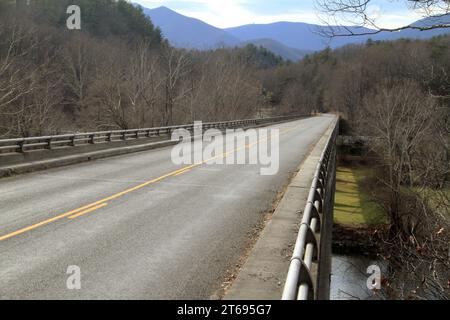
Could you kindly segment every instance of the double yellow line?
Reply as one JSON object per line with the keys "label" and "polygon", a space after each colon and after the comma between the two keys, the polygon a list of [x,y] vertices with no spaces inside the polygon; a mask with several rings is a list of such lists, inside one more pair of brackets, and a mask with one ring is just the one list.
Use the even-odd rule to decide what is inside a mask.
{"label": "double yellow line", "polygon": [[[214,157],[192,165],[187,166],[171,172],[159,177],[136,186],[115,194],[108,197],[87,205],[71,211],[58,215],[54,217],[32,225],[7,234],[0,237],[0,241],[8,239],[35,229],[64,218],[73,219],[107,206],[107,202],[116,199],[125,195],[143,188],[150,185],[161,181],[170,177],[178,176],[190,171],[194,168],[200,166],[218,158],[228,157],[230,155],[242,149],[244,149],[241,147]],[[249,148],[262,142],[268,140],[268,138],[259,140],[252,144],[247,145],[245,148]],[[294,130],[298,127],[296,127],[280,131],[280,134]]]}
{"label": "double yellow line", "polygon": [[58,215],[54,217],[32,225],[2,236],[0,236],[0,241],[2,241],[10,238],[24,233],[43,226],[48,224],[59,220],[65,218],[73,219],[93,211],[97,210],[106,206],[108,201],[113,200],[130,193],[167,178],[183,172],[190,168],[201,164],[197,164],[174,171],[162,176],[129,189],[123,191],[106,198],[71,211]]}

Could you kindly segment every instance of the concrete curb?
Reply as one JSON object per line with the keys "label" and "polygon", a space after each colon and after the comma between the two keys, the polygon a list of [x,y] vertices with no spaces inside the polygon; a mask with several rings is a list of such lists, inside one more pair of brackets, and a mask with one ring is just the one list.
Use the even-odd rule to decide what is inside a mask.
{"label": "concrete curb", "polygon": [[239,272],[238,276],[225,296],[224,300],[280,300],[281,298],[289,266],[289,263],[298,233],[302,212],[305,207],[313,178],[320,157],[333,130],[335,123],[333,122],[299,167],[299,172],[291,181],[274,213],[272,218],[266,225],[246,262]]}

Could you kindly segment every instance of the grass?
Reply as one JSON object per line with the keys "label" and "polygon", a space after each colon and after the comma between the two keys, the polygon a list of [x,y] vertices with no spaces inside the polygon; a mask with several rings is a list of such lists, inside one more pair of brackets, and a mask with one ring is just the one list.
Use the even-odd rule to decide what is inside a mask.
{"label": "grass", "polygon": [[450,188],[446,188],[441,190],[435,190],[430,188],[420,189],[414,190],[419,192],[422,196],[422,197],[429,200],[429,204],[431,208],[438,211],[444,217],[450,218]]}
{"label": "grass", "polygon": [[450,200],[449,202],[450,196],[450,188],[446,188],[443,192],[445,193],[445,195],[444,199],[441,198],[443,197],[437,198],[441,200],[440,202],[442,206],[445,206],[445,208],[438,208],[438,210],[440,210],[443,212],[447,213],[448,219],[450,219],[450,209],[449,211],[450,204]]}
{"label": "grass", "polygon": [[338,167],[337,172],[337,176],[334,211],[334,218],[335,222],[341,225],[349,227],[372,227],[387,223],[387,218],[382,208],[375,202],[371,200],[369,196],[362,188],[362,184],[368,173],[368,170],[348,167]]}

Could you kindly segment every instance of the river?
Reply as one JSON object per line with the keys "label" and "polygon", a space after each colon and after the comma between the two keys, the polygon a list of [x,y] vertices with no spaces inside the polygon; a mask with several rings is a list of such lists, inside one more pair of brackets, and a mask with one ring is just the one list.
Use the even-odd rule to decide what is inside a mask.
{"label": "river", "polygon": [[367,288],[367,281],[370,275],[366,273],[368,267],[374,265],[379,265],[382,270],[383,266],[375,260],[366,257],[356,256],[340,255],[334,254],[332,258],[332,272],[331,281],[330,300],[378,300],[379,298],[375,296],[372,291]]}

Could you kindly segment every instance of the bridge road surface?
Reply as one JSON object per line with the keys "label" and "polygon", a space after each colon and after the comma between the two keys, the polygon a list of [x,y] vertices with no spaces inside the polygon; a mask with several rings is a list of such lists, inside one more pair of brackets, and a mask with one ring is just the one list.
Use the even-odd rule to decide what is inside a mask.
{"label": "bridge road surface", "polygon": [[[261,176],[257,165],[203,165],[184,172],[170,160],[171,147],[126,155],[33,173],[0,180],[0,299],[208,299],[219,289],[227,269],[233,267],[244,250],[253,228],[270,208],[277,192],[287,185],[290,176],[311,148],[321,137],[332,121],[331,117],[321,116],[271,126],[280,129],[280,172],[274,176]],[[66,283],[68,277],[67,268],[72,265],[79,266],[81,271],[81,290],[67,290]],[[99,202],[93,207],[75,210]]]}

